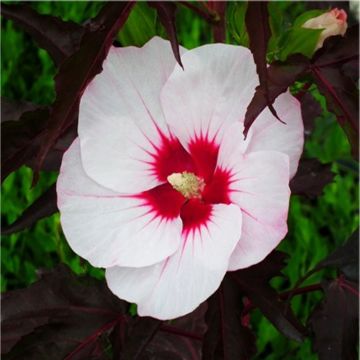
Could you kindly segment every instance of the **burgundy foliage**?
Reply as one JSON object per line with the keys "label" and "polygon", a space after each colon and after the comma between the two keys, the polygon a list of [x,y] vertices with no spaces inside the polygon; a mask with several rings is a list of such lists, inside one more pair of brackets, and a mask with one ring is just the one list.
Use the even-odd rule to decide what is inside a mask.
{"label": "burgundy foliage", "polygon": [[299,166],[296,174],[290,182],[290,187],[292,194],[299,195],[303,195],[312,198],[321,195],[324,187],[333,180],[334,175],[331,170],[331,164],[322,164],[316,159],[303,159],[299,162]]}
{"label": "burgundy foliage", "polygon": [[15,222],[10,225],[6,226],[5,224],[2,224],[1,234],[4,235],[14,233],[22,230],[29,227],[42,218],[47,217],[53,214],[58,211],[56,203],[57,199],[56,189],[56,185],[53,184],[21,214],[19,218]]}
{"label": "burgundy foliage", "polygon": [[45,49],[52,58],[56,65],[60,65],[64,60],[70,56],[79,48],[81,39],[85,32],[85,28],[73,22],[66,22],[56,17],[48,15],[42,15],[36,12],[31,6],[24,4],[15,5],[1,4],[1,14],[6,18],[14,21],[15,24],[31,35],[40,47]]}
{"label": "burgundy foliage", "polygon": [[358,341],[359,305],[358,301],[359,295],[358,288],[358,284],[347,280],[341,276],[333,281],[324,281],[322,285],[325,293],[325,300],[315,310],[309,319],[310,325],[315,335],[315,339],[313,348],[318,354],[320,360],[336,360],[341,359],[354,360],[359,358],[356,349]]}
{"label": "burgundy foliage", "polygon": [[[228,273],[217,292],[192,313],[173,321],[163,322],[151,318],[131,317],[128,310],[129,304],[120,300],[109,291],[105,282],[88,277],[77,277],[64,266],[40,273],[40,279],[28,288],[6,292],[2,296],[2,354],[4,359],[62,359],[201,360],[232,360],[251,359],[256,353],[256,338],[251,328],[251,311],[256,308],[286,337],[300,342],[309,335],[320,359],[355,359],[358,333],[358,231],[346,243],[320,262],[298,282],[298,286],[316,272],[328,267],[336,269],[337,277],[303,288],[296,287],[280,294],[269,284],[272,278],[281,276],[287,255],[276,250],[260,263],[245,269]],[[23,165],[31,166],[37,179],[40,170],[58,171],[63,153],[77,135],[78,106],[83,91],[96,74],[102,71],[102,63],[118,31],[126,20],[135,2],[106,2],[99,14],[82,25],[64,21],[52,16],[39,14],[27,4],[1,4],[2,15],[28,33],[38,45],[49,53],[59,70],[55,78],[56,98],[52,106],[42,106],[22,101],[14,102],[2,99],[2,180]],[[272,105],[277,97],[297,81],[305,84],[297,96],[301,103],[306,135],[311,133],[315,118],[321,114],[321,108],[307,90],[314,84],[325,97],[329,111],[335,114],[348,137],[356,157],[359,136],[358,121],[358,26],[351,27],[344,37],[330,37],[311,59],[299,54],[290,55],[284,62],[275,61],[268,66],[266,60],[267,46],[271,35],[267,2],[249,2],[245,21],[260,82],[246,111],[244,135],[262,111],[267,107],[276,115]],[[317,159],[301,159],[297,173],[290,183],[292,193],[312,198],[321,195],[323,188],[334,179],[329,164],[321,164]],[[10,234],[29,227],[39,220],[57,211],[55,185],[51,185],[13,224],[3,226],[3,234]],[[179,2],[206,20],[212,27],[215,41],[224,41],[226,33],[226,2],[213,2],[205,3]],[[167,32],[176,60],[181,65],[175,22],[177,2],[149,2],[148,5],[156,9],[158,17]],[[324,297],[307,321],[306,327],[297,319],[288,300],[293,296],[319,289],[323,291]]]}
{"label": "burgundy foliage", "polygon": [[[339,36],[327,39],[323,48],[318,51],[315,55],[310,68],[311,74],[321,93],[325,96],[329,110],[336,114],[339,123],[343,128],[352,146],[353,157],[357,158],[359,149],[358,144],[359,132],[358,89],[357,85],[358,71],[354,71],[355,65],[358,69],[359,44],[358,46],[359,31],[358,24],[348,29],[344,38]],[[350,62],[352,66],[350,69],[345,66]]]}
{"label": "burgundy foliage", "polygon": [[302,324],[298,321],[288,305],[280,299],[279,295],[269,284],[270,279],[281,274],[281,270],[285,265],[285,261],[287,254],[275,251],[269,255],[260,263],[245,269],[230,273],[240,287],[243,292],[255,306],[259,308],[262,312],[273,324],[278,330],[291,339],[302,341],[306,331]]}
{"label": "burgundy foliage", "polygon": [[[344,38],[340,36],[331,37],[326,40],[323,47],[316,52],[311,60],[300,54],[291,55],[285,62],[274,61],[267,69],[267,80],[266,87],[259,73],[260,84],[257,88],[254,96],[247,109],[244,133],[245,135],[256,118],[269,103],[273,103],[277,96],[286,91],[288,87],[298,80],[311,76],[320,91],[326,97],[328,109],[337,115],[337,120],[344,130],[352,146],[353,157],[358,158],[358,141],[359,137],[358,112],[358,87],[357,89],[359,48],[358,41],[358,26],[354,25],[347,32]],[[305,118],[305,123],[310,121]]]}
{"label": "burgundy foliage", "polygon": [[[275,110],[272,105],[271,95],[268,80],[269,75],[268,74],[266,56],[268,44],[271,35],[271,31],[269,23],[269,15],[266,1],[252,1],[248,3],[245,21],[249,37],[249,45],[250,49],[253,54],[256,66],[260,84],[257,91],[261,91],[264,100],[273,115],[280,120],[277,115]],[[255,115],[250,113],[248,108],[245,118],[244,127],[244,135],[246,136],[251,124],[255,121],[256,117],[261,111]]]}
{"label": "burgundy foliage", "polygon": [[227,2],[225,1],[208,1],[206,5],[207,5],[207,7],[213,15],[215,21],[212,25],[214,42],[225,42],[226,38],[226,12]]}
{"label": "burgundy foliage", "polygon": [[48,121],[49,111],[49,107],[37,106],[33,104],[15,103],[2,99],[2,115],[1,130],[2,134],[1,155],[2,173],[1,175],[2,181],[12,172],[16,170],[21,166],[25,164],[31,159],[35,157],[39,147],[39,141]]}
{"label": "burgundy foliage", "polygon": [[156,9],[160,21],[166,30],[169,37],[174,55],[177,61],[181,67],[183,67],[180,56],[179,44],[177,38],[176,28],[175,21],[176,12],[177,8],[175,4],[170,2],[151,1],[147,4],[152,7]]}
{"label": "burgundy foliage", "polygon": [[208,299],[208,309],[206,315],[206,321],[208,326],[208,330],[205,335],[203,345],[203,359],[208,360],[222,359],[226,360],[235,359],[248,359],[256,354],[256,350],[255,337],[248,326],[244,326],[242,322],[242,316],[243,304],[242,300],[243,294],[232,278],[227,274],[218,291]]}
{"label": "burgundy foliage", "polygon": [[301,91],[297,96],[297,97],[301,104],[301,109],[302,115],[304,122],[304,129],[305,139],[310,136],[314,127],[315,123],[315,119],[321,115],[322,109],[320,105],[314,98],[310,92],[306,92]]}

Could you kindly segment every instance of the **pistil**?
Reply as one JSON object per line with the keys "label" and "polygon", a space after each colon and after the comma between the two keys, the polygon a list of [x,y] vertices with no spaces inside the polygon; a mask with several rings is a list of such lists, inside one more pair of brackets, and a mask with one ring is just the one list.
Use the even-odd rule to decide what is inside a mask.
{"label": "pistil", "polygon": [[180,192],[184,197],[188,199],[195,198],[200,198],[203,190],[205,186],[205,181],[194,174],[186,171],[181,173],[174,173],[168,176],[167,179],[174,189]]}

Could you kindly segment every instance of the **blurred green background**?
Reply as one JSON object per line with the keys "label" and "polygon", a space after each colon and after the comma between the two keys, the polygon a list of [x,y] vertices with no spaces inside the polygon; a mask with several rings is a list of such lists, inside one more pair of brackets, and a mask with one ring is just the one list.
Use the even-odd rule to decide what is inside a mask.
{"label": "blurred green background", "polygon": [[[323,107],[323,114],[316,119],[315,129],[305,144],[305,156],[318,158],[322,162],[332,162],[332,169],[336,175],[333,182],[325,188],[322,197],[312,200],[292,195],[289,217],[289,233],[278,248],[290,254],[289,264],[284,271],[289,280],[275,279],[272,284],[281,291],[290,289],[296,281],[324,257],[345,241],[358,225],[358,171],[355,163],[351,160],[348,142],[343,132],[336,122],[334,116],[326,110],[325,100],[313,86],[310,91]],[[25,287],[36,280],[36,268],[53,268],[59,262],[67,263],[77,274],[89,274],[98,278],[103,278],[103,271],[92,267],[70,250],[62,233],[58,214],[40,221],[30,229],[2,238],[1,275],[1,291]],[[16,28],[11,21],[2,20],[1,41],[1,82],[2,96],[17,100],[21,99],[41,104],[51,104],[55,95],[53,78],[57,70],[45,51],[38,48],[29,36]],[[30,169],[24,167],[7,177],[2,186],[2,224],[9,224],[50,185],[56,180],[57,173],[42,173],[38,184],[31,190],[32,173]],[[255,359],[316,359],[308,339],[302,345],[285,339],[258,311],[253,311],[252,316],[252,326],[257,336],[258,355]],[[154,35],[166,36],[154,10],[149,8],[145,3],[138,3],[117,38],[121,45],[142,45]],[[177,18],[177,29],[180,43],[187,48],[192,48],[212,41],[211,29],[206,22],[188,9],[180,5]],[[37,11],[80,23],[95,15],[103,5],[99,2],[32,2],[31,4]],[[288,29],[299,14],[305,11],[306,3],[275,2],[270,5],[273,29],[276,36],[282,36],[276,29]],[[248,41],[243,22],[246,3],[230,3],[228,10],[229,27],[227,42],[246,45]],[[320,292],[295,297],[292,302],[296,314],[305,321],[321,296]],[[317,273],[303,285],[319,282],[325,273]]]}

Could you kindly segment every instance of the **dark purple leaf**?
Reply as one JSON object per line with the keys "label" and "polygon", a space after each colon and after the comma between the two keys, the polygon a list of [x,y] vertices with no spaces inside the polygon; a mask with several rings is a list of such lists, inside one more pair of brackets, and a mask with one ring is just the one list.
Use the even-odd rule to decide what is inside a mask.
{"label": "dark purple leaf", "polygon": [[359,37],[359,30],[358,25],[349,28],[346,33],[344,37],[340,36],[336,36],[330,37],[325,40],[323,47],[318,50],[314,55],[312,61],[317,67],[321,67],[336,66],[346,63],[353,60],[358,60],[359,52],[359,45],[358,41]]}
{"label": "dark purple leaf", "polygon": [[[318,271],[326,267],[335,267],[341,270],[347,277],[352,279],[358,281],[359,263],[359,233],[358,228],[350,237],[346,243],[338,248],[326,258],[318,263],[313,272]],[[351,271],[353,267],[355,271]],[[350,271],[350,274],[347,272]]]}
{"label": "dark purple leaf", "polygon": [[322,164],[316,159],[300,159],[299,166],[296,174],[290,182],[290,187],[292,194],[299,195],[303,195],[308,197],[313,198],[322,194],[323,188],[333,180],[334,175],[331,170],[331,164]]}
{"label": "dark purple leaf", "polygon": [[118,322],[123,321],[127,306],[125,302],[121,301],[110,292],[104,283],[89,277],[76,277],[64,266],[59,266],[54,270],[42,273],[39,281],[27,288],[8,292],[2,295],[2,354],[9,353],[7,359],[40,359],[44,358],[55,360],[74,359],[79,358],[77,354],[87,354],[82,359],[93,353],[98,346],[99,336],[111,330]]}
{"label": "dark purple leaf", "polygon": [[207,304],[203,303],[193,312],[187,315],[171,321],[165,322],[161,325],[160,330],[156,334],[146,349],[146,354],[149,359],[163,359],[161,358],[172,360],[201,360],[201,353],[202,337],[206,329],[206,326],[204,318],[207,308]]}
{"label": "dark purple leaf", "polygon": [[271,64],[267,70],[268,74],[267,81],[268,100],[265,93],[263,87],[259,86],[257,87],[254,95],[249,105],[248,105],[245,117],[245,123],[244,134],[246,135],[251,125],[260,113],[261,113],[270,101],[271,105],[279,95],[287,90],[290,85],[291,85],[308,71],[309,61],[305,56],[296,54],[289,57],[286,62],[281,62],[277,61]]}
{"label": "dark purple leaf", "polygon": [[230,273],[236,281],[245,295],[249,298],[254,305],[258,307],[263,314],[271,321],[276,328],[286,336],[297,341],[302,341],[306,331],[305,329],[295,316],[287,303],[281,301],[279,294],[269,285],[269,281],[272,277],[281,275],[281,270],[285,264],[286,254],[278,251],[274,251],[260,263],[245,269]]}
{"label": "dark purple leaf", "polygon": [[312,70],[314,79],[320,91],[326,98],[328,109],[337,115],[337,119],[340,125],[344,130],[349,140],[352,147],[352,153],[355,158],[358,158],[359,125],[358,92],[357,87],[352,80],[343,75],[341,71],[338,67],[327,67],[319,68],[313,65]]}
{"label": "dark purple leaf", "polygon": [[138,318],[132,322],[130,326],[128,331],[128,335],[124,342],[123,346],[124,350],[116,356],[114,356],[114,359],[127,359],[138,360],[142,359],[142,357],[147,346],[148,346],[152,339],[158,331],[161,324],[161,321],[147,317],[142,318]]}
{"label": "dark purple leaf", "polygon": [[46,50],[53,59],[56,64],[58,65],[77,50],[79,47],[81,39],[85,31],[84,27],[73,22],[66,22],[56,17],[48,15],[43,15],[38,13],[28,5],[24,4],[8,5],[10,4],[1,4],[1,14],[7,19],[13,20],[15,24],[22,28],[25,31],[36,41],[38,45]]}
{"label": "dark purple leaf", "polygon": [[[36,156],[43,141],[45,136],[45,131],[49,118],[49,110],[47,107],[25,102],[17,102],[15,103],[4,100],[2,110],[3,114],[1,126],[2,136],[1,152],[2,172],[2,181],[12,172],[16,170],[24,164],[34,169]],[[76,123],[77,113],[74,116],[74,125],[63,133],[47,155],[41,170],[52,171],[58,171],[60,167],[62,157],[64,152],[70,145],[77,135]]]}
{"label": "dark purple leaf", "polygon": [[[20,116],[13,111],[11,111],[13,116],[15,116],[12,121],[6,121],[1,123],[1,133],[2,143],[1,145],[2,181],[12,172],[19,168],[36,155],[38,148],[39,141],[41,141],[49,116],[49,109],[46,107],[38,107],[37,109],[25,112]],[[10,111],[8,108],[8,115]]]}
{"label": "dark purple leaf", "polygon": [[29,227],[39,220],[46,217],[51,215],[58,211],[57,204],[56,185],[54,184],[47,190],[26,209],[19,217],[16,221],[11,224],[7,226],[3,224],[2,226],[1,233],[2,235],[6,235],[14,233],[22,230]]}
{"label": "dark purple leaf", "polygon": [[25,112],[33,111],[39,108],[41,108],[41,106],[25,101],[15,101],[4,98],[1,98],[1,122],[14,121],[18,121]]}
{"label": "dark purple leaf", "polygon": [[326,281],[322,284],[325,294],[325,298],[322,304],[316,308],[309,320],[310,325],[314,331],[315,337],[313,348],[318,354],[320,360],[337,360],[341,359],[352,360],[358,359],[357,349],[358,343],[359,296],[358,288],[358,284],[346,280],[342,277],[330,282]]}
{"label": "dark purple leaf", "polygon": [[177,8],[175,4],[171,2],[149,1],[148,5],[156,9],[161,23],[164,27],[168,35],[174,55],[179,65],[183,67],[181,60],[178,41],[176,31],[176,24],[175,17]]}
{"label": "dark purple leaf", "polygon": [[88,25],[89,31],[83,36],[79,49],[62,63],[55,79],[56,85],[56,99],[51,110],[49,124],[47,131],[46,138],[41,147],[38,154],[34,182],[36,182],[40,170],[49,151],[56,142],[60,135],[73,125],[76,118],[75,115],[78,111],[79,102],[82,94],[86,87],[96,74],[102,70],[102,63],[106,56],[117,32],[125,22],[132,7],[135,2],[109,2],[103,7],[98,15]]}
{"label": "dark purple leaf", "polygon": [[[268,80],[268,74],[266,56],[268,44],[271,35],[271,31],[269,21],[268,5],[267,1],[252,1],[248,3],[247,10],[245,16],[245,22],[249,39],[249,47],[253,55],[260,83],[259,87],[263,93],[266,104],[271,112],[277,119],[281,121],[272,105],[273,101],[270,100],[270,96]],[[245,116],[244,129],[244,134],[246,135],[251,125],[256,118],[256,116],[253,120],[247,112]]]}
{"label": "dark purple leaf", "polygon": [[220,288],[208,301],[208,310],[206,314],[206,320],[208,327],[204,337],[203,350],[203,360],[235,360],[250,359],[256,352],[255,338],[250,329],[242,325],[241,318],[241,314],[243,309],[242,294],[239,288],[230,276],[226,276]]}
{"label": "dark purple leaf", "polygon": [[[340,36],[330,38],[325,41],[323,47],[315,55],[310,68],[314,79],[320,91],[326,98],[328,109],[335,114],[340,125],[344,130],[352,147],[352,153],[354,158],[358,159],[359,125],[359,108],[358,99],[359,95],[357,86],[358,72],[350,74],[352,78],[348,77],[349,72],[343,70],[346,63],[356,63],[358,68],[359,45],[358,44],[358,26],[354,26],[348,30],[344,38]],[[353,65],[352,70],[355,70]]]}
{"label": "dark purple leaf", "polygon": [[208,1],[207,4],[208,9],[214,14],[213,16],[215,20],[217,21],[212,24],[214,40],[216,42],[220,42],[222,43],[226,41],[226,27],[225,18],[227,3],[227,1]]}
{"label": "dark purple leaf", "polygon": [[359,78],[359,62],[357,57],[355,58],[350,60],[341,65],[341,70],[342,74],[350,79],[354,82],[357,83],[357,82]]}
{"label": "dark purple leaf", "polygon": [[322,114],[322,109],[318,101],[317,102],[310,92],[307,91],[303,93],[299,100],[301,104],[301,109],[302,117],[304,125],[304,131],[306,138],[311,134],[315,124],[315,119]]}

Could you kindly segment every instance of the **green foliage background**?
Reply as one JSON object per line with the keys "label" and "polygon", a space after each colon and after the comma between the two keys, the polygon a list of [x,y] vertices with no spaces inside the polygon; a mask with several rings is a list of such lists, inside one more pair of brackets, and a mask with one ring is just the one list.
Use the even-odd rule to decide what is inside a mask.
{"label": "green foliage background", "polygon": [[[348,142],[343,132],[336,122],[334,116],[327,111],[323,98],[313,86],[310,91],[323,107],[323,113],[316,121],[315,129],[305,144],[305,156],[318,158],[322,162],[330,162],[336,175],[333,182],[324,189],[323,195],[314,200],[292,196],[289,217],[289,233],[278,248],[290,254],[290,260],[284,272],[288,277],[288,282],[276,278],[272,284],[280,291],[290,289],[296,281],[324,257],[345,241],[358,225],[358,165],[351,160]],[[88,273],[98,278],[103,278],[103,271],[92,267],[72,252],[62,234],[58,213],[48,218],[40,221],[30,229],[3,238],[1,260],[1,291],[25,287],[36,280],[36,269],[41,268],[51,268],[60,262],[66,263],[78,274]],[[2,96],[17,100],[21,99],[41,104],[50,104],[55,98],[53,78],[57,70],[45,51],[38,48],[30,37],[13,26],[12,22],[3,20],[1,42],[1,84]],[[31,185],[32,174],[30,169],[24,167],[7,177],[2,186],[2,224],[10,223],[50,185],[56,180],[57,173],[42,173],[38,184],[32,190]],[[252,316],[252,326],[257,336],[258,354],[257,359],[277,360],[282,359],[315,359],[309,339],[300,345],[283,337],[259,312],[253,311]],[[141,46],[154,35],[166,36],[164,30],[159,23],[155,11],[143,3],[138,2],[117,39],[123,46],[132,45]],[[192,48],[212,41],[211,29],[205,21],[189,10],[181,7],[177,16],[179,42],[185,47]],[[80,23],[95,15],[101,6],[101,2],[32,2],[32,6],[40,12],[57,16]],[[274,37],[271,42],[269,56],[273,58],[277,42],[282,35],[280,29],[289,28],[296,18],[306,10],[304,3],[276,2],[270,5]],[[231,3],[228,11],[229,31],[227,38],[230,43],[247,45],[247,35],[242,22],[246,3]],[[295,297],[292,302],[296,313],[304,322],[321,296],[320,292]],[[318,282],[328,274],[320,273],[313,276],[305,285]]]}

